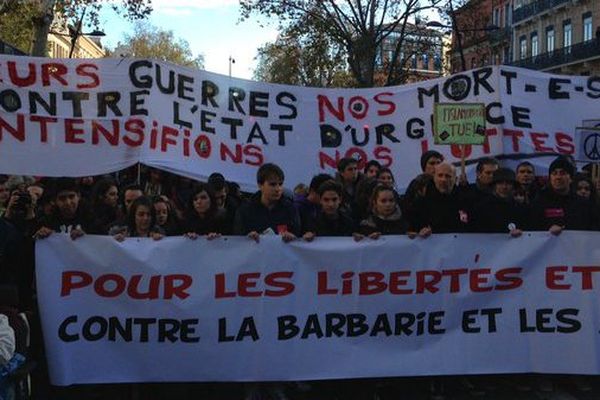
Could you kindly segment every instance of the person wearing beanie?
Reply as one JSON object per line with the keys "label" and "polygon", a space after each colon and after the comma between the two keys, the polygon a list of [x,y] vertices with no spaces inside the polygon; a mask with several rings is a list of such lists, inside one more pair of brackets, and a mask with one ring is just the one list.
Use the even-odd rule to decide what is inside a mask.
{"label": "person wearing beanie", "polygon": [[526,225],[526,221],[527,213],[525,208],[514,200],[513,196],[516,180],[515,174],[511,169],[505,168],[499,168],[494,172],[492,182],[492,195],[475,205],[471,217],[470,226],[470,230],[474,232],[485,233],[503,233],[508,232],[511,236],[516,237],[520,236]]}
{"label": "person wearing beanie", "polygon": [[564,230],[599,230],[598,216],[592,205],[577,197],[571,190],[571,185],[575,169],[573,163],[563,156],[558,156],[550,165],[548,186],[540,192],[536,199],[532,202],[530,221],[533,230],[547,230],[553,234],[558,235]]}

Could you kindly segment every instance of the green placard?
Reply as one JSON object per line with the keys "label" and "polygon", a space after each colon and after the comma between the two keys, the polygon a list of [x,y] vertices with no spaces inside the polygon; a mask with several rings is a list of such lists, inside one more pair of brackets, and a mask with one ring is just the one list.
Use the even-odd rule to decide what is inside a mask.
{"label": "green placard", "polygon": [[471,103],[467,104],[453,103],[436,103],[434,106],[434,144],[471,144],[480,145],[484,144],[485,138],[485,105],[482,103]]}

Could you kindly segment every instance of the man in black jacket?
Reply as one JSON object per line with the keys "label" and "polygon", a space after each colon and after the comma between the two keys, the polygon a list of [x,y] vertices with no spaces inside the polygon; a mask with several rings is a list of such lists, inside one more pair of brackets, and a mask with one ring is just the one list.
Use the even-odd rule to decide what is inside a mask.
{"label": "man in black jacket", "polygon": [[575,169],[574,165],[564,157],[560,156],[551,163],[549,170],[549,182],[548,187],[541,191],[531,206],[531,229],[536,230],[547,230],[553,234],[558,235],[565,229],[570,230],[599,230],[598,216],[591,204],[580,199],[571,192],[571,184]]}
{"label": "man in black jacket", "polygon": [[468,215],[455,186],[456,178],[456,173],[455,169],[452,165],[445,163],[436,165],[433,181],[433,184],[428,187],[425,197],[421,199],[416,203],[413,215],[408,216],[410,222],[409,227],[409,231],[419,232],[420,236],[425,237],[433,233],[465,232],[468,221]]}
{"label": "man in black jacket", "polygon": [[284,174],[280,167],[274,164],[268,163],[261,166],[257,172],[257,181],[259,189],[251,198],[249,202],[241,206],[237,211],[234,226],[234,235],[246,235],[258,242],[260,234],[279,234],[285,242],[293,241],[300,233],[300,224],[298,215],[291,201],[283,196],[283,190]]}
{"label": "man in black jacket", "polygon": [[492,186],[492,195],[475,205],[471,217],[470,226],[472,231],[484,233],[501,233],[508,232],[514,237],[520,236],[526,224],[526,210],[523,206],[516,203],[513,198],[513,193],[516,180],[514,172],[507,168],[500,168],[494,172]]}

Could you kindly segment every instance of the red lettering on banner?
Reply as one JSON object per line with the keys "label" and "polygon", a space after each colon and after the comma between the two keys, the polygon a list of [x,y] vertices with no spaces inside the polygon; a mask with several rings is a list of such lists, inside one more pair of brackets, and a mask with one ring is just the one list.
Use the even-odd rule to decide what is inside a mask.
{"label": "red lettering on banner", "polygon": [[569,155],[575,153],[575,147],[573,143],[572,137],[565,133],[561,132],[557,132],[555,136],[557,147],[558,153],[563,154]]}
{"label": "red lettering on banner", "polygon": [[436,285],[442,280],[442,275],[439,271],[429,270],[422,271],[416,271],[416,293],[423,293],[427,291],[431,293],[435,293],[440,290]]}
{"label": "red lettering on banner", "polygon": [[85,140],[82,138],[76,137],[84,134],[84,130],[75,125],[80,125],[84,123],[84,120],[80,119],[65,119],[65,143],[85,143]]}
{"label": "red lettering on banner", "polygon": [[470,287],[471,291],[476,292],[486,292],[491,291],[494,287],[486,286],[480,286],[483,284],[488,283],[489,279],[489,275],[491,274],[491,269],[478,269],[470,271],[469,278]]}
{"label": "red lettering on banner", "polygon": [[546,285],[549,289],[558,290],[567,290],[571,288],[571,284],[559,284],[560,281],[564,281],[565,277],[565,274],[561,274],[561,272],[568,272],[568,266],[555,266],[553,267],[548,267],[546,270]]}
{"label": "red lettering on banner", "polygon": [[142,145],[144,141],[144,132],[145,124],[143,120],[137,119],[130,119],[125,122],[124,130],[137,136],[137,138],[132,138],[126,134],[123,138],[123,142],[128,146],[132,147],[136,147]]}
{"label": "red lettering on banner", "polygon": [[382,97],[387,96],[393,96],[393,93],[389,92],[384,92],[378,94],[374,96],[374,101],[378,103],[379,104],[388,106],[386,107],[388,108],[380,109],[376,112],[379,116],[383,116],[392,114],[396,111],[396,106],[394,102],[387,100],[382,99]]}
{"label": "red lettering on banner", "polygon": [[124,294],[133,299],[155,299],[159,298],[159,289],[162,281],[163,287],[162,298],[168,300],[174,297],[181,299],[189,298],[189,294],[186,290],[190,288],[193,282],[192,277],[188,275],[179,274],[161,275],[150,275],[147,291],[143,292],[139,286],[144,275],[134,275],[130,277],[125,277],[118,274],[104,274],[95,278],[89,273],[82,271],[66,271],[62,273],[61,286],[61,297],[70,296],[72,292],[86,288],[91,289],[98,296],[111,298],[120,296]]}
{"label": "red lettering on banner", "polygon": [[17,71],[16,64],[14,61],[7,62],[8,72],[11,83],[12,83],[19,87],[23,87],[30,86],[34,84],[36,79],[36,73],[35,64],[31,63],[27,63],[28,71],[27,76],[23,77],[19,76]]}
{"label": "red lettering on banner", "polygon": [[78,76],[89,78],[91,82],[85,83],[78,83],[77,86],[78,89],[86,89],[98,87],[100,83],[100,79],[98,73],[97,75],[98,68],[96,65],[89,63],[85,63],[77,66],[76,68],[76,72]]}
{"label": "red lettering on banner", "polygon": [[507,137],[511,137],[512,141],[512,151],[516,153],[520,153],[520,149],[519,142],[522,137],[523,138],[524,134],[522,131],[509,129],[504,129],[503,132],[503,136]]}
{"label": "red lettering on banner", "polygon": [[391,294],[399,295],[406,294],[412,294],[414,290],[410,289],[403,289],[400,287],[406,286],[408,282],[408,279],[411,275],[411,271],[400,271],[396,272],[391,272],[390,277],[389,289]]}
{"label": "red lettering on banner", "polygon": [[339,97],[337,101],[337,110],[326,95],[317,95],[318,102],[319,122],[324,122],[326,118],[325,117],[325,109],[341,122],[345,122],[344,109],[344,101],[343,97]]}
{"label": "red lettering on banner", "polygon": [[42,143],[47,143],[48,139],[48,123],[55,123],[57,122],[57,118],[53,117],[48,117],[32,115],[30,117],[30,121],[34,122],[38,122],[40,126],[40,139]]}
{"label": "red lettering on banner", "polygon": [[548,134],[544,133],[531,132],[530,135],[533,144],[536,152],[552,152],[552,148],[545,146],[545,141],[549,136]]}
{"label": "red lettering on banner", "polygon": [[[234,291],[227,288],[227,282],[226,275],[222,273],[215,275],[215,299],[242,297],[280,297],[288,295],[294,291],[295,287],[291,279],[294,273],[290,271],[281,271],[267,274],[262,281],[260,272],[239,274],[237,278],[237,285]],[[264,282],[264,290],[257,285]]]}
{"label": "red lettering on banner", "polygon": [[42,82],[43,86],[48,86],[52,85],[51,78],[53,78],[57,81],[64,86],[68,86],[68,81],[63,77],[66,76],[68,72],[68,68],[64,64],[56,63],[46,63],[41,65],[41,74]]}
{"label": "red lettering on banner", "polygon": [[3,140],[3,132],[6,131],[12,136],[19,141],[23,142],[25,139],[25,119],[23,114],[17,114],[17,125],[18,126],[14,127],[7,122],[4,118],[0,117],[0,140]]}

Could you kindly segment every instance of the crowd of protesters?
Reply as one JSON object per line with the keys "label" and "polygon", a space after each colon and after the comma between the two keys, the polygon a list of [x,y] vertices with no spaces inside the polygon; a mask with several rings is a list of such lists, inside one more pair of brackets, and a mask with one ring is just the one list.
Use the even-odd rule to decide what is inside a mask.
{"label": "crowd of protesters", "polygon": [[[472,232],[483,233],[504,233],[516,238],[526,231],[546,231],[557,236],[564,230],[600,230],[599,183],[592,181],[589,167],[578,171],[571,158],[559,156],[551,163],[548,176],[538,176],[532,164],[525,160],[514,170],[502,168],[495,158],[479,159],[476,169],[476,182],[471,183],[436,151],[428,151],[421,156],[422,173],[412,180],[404,193],[399,193],[391,170],[372,160],[359,170],[360,162],[351,158],[340,159],[336,175],[319,174],[304,184],[298,184],[293,191],[284,190],[285,172],[275,164],[264,164],[257,172],[258,191],[252,194],[243,193],[235,182],[230,182],[219,172],[212,173],[207,182],[198,182],[158,170],[137,166],[116,174],[76,179],[66,178],[36,178],[0,175],[0,285],[18,289],[13,300],[0,304],[0,331],[8,327],[17,333],[17,327],[10,328],[9,322],[15,310],[35,312],[34,243],[56,232],[68,233],[74,240],[86,234],[110,235],[119,241],[134,237],[148,237],[158,241],[165,236],[184,236],[190,240],[211,240],[223,235],[243,235],[258,242],[264,234],[279,235],[285,243],[295,240],[313,241],[326,236],[348,236],[358,240],[376,240],[382,235],[406,235],[410,238],[425,238],[440,233]],[[0,332],[0,372],[17,354],[14,337],[6,355]]]}

